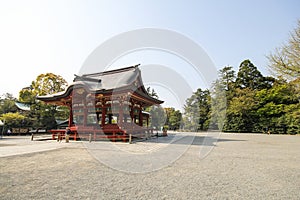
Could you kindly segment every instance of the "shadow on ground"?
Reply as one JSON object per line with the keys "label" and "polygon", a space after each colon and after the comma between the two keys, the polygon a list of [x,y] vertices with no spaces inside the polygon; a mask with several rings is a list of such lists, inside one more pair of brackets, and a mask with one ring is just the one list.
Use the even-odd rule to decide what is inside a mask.
{"label": "shadow on ground", "polygon": [[168,143],[168,141],[172,144],[179,144],[184,145],[184,144],[188,145],[207,146],[216,146],[216,143],[221,142],[233,142],[248,141],[246,140],[242,140],[226,139],[222,139],[210,136],[194,136],[190,135],[182,137],[177,140],[173,140],[174,136],[171,135],[164,138],[163,137],[153,138],[149,140],[145,140],[146,142],[153,143]]}

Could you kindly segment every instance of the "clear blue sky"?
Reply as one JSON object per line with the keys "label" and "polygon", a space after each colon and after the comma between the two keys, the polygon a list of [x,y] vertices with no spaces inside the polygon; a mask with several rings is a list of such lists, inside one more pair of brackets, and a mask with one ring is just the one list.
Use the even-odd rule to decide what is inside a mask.
{"label": "clear blue sky", "polygon": [[121,0],[117,1],[69,0],[71,1],[53,0],[45,1],[41,0],[33,1],[0,0],[0,64],[1,68],[0,87],[0,94],[8,92],[16,96],[21,88],[29,85],[41,73],[53,72],[62,76],[70,83],[74,74],[78,73],[87,56],[98,46],[103,42],[115,35],[135,29],[148,27],[174,30],[190,38],[196,42],[204,49],[214,62],[218,69],[228,65],[232,66],[237,70],[240,63],[245,59],[250,59],[264,75],[268,74],[266,67],[268,63],[265,56],[278,47],[289,38],[289,33],[296,27],[297,21],[300,17],[300,1],[294,0],[259,0],[250,1],[246,0],[208,1],[163,1],[159,0],[153,1],[140,0],[134,1]]}

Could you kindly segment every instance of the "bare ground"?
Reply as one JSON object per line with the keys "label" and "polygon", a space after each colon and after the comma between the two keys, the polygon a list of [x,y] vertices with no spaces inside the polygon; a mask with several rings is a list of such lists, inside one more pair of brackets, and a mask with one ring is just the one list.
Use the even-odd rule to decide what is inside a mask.
{"label": "bare ground", "polygon": [[[0,158],[0,199],[300,199],[300,136],[247,134],[222,134],[209,155],[203,159],[199,159],[199,141],[190,146],[187,152],[176,161],[168,166],[155,172],[136,174],[122,172],[109,168],[90,155],[86,149],[77,145],[41,152],[3,157]],[[0,140],[0,148],[11,148],[11,144],[6,144]]]}

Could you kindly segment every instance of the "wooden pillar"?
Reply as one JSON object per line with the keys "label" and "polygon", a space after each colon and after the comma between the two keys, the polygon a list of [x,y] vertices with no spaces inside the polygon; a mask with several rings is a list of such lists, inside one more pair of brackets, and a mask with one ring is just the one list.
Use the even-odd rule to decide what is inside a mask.
{"label": "wooden pillar", "polygon": [[139,126],[141,126],[142,128],[143,124],[143,118],[142,111],[142,107],[140,107],[139,110]]}
{"label": "wooden pillar", "polygon": [[133,120],[133,105],[130,104],[129,107],[130,111],[129,109],[129,114],[132,122]]}
{"label": "wooden pillar", "polygon": [[69,112],[69,118],[68,127],[71,127],[73,124],[73,116],[72,103],[69,105],[69,110],[70,114]]}
{"label": "wooden pillar", "polygon": [[149,115],[147,115],[146,119],[147,127],[149,127]]}
{"label": "wooden pillar", "polygon": [[105,124],[106,112],[105,101],[103,105],[102,103],[102,117],[101,121],[102,129]]}
{"label": "wooden pillar", "polygon": [[102,110],[101,116],[102,114],[101,119],[101,126],[103,127],[105,125],[106,111],[105,107],[103,107]]}
{"label": "wooden pillar", "polygon": [[83,125],[84,127],[87,126],[87,118],[88,112],[87,103],[85,99],[83,101],[84,118],[83,121]]}
{"label": "wooden pillar", "polygon": [[124,117],[123,108],[123,104],[121,100],[120,99],[119,106],[119,124],[122,128]]}
{"label": "wooden pillar", "polygon": [[108,123],[111,124],[112,124],[112,114],[108,114]]}
{"label": "wooden pillar", "polygon": [[135,123],[134,111],[134,107],[132,106],[130,106],[130,114],[131,122]]}

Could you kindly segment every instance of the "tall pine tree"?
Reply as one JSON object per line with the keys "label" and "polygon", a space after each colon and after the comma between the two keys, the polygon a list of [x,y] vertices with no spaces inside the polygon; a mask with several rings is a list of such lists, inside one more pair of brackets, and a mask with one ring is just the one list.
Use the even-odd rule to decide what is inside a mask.
{"label": "tall pine tree", "polygon": [[264,81],[265,81],[263,76],[257,68],[257,67],[253,65],[250,60],[245,60],[240,64],[239,69],[237,76],[236,82],[236,86],[242,89],[244,88],[257,89],[262,89],[264,86]]}

